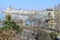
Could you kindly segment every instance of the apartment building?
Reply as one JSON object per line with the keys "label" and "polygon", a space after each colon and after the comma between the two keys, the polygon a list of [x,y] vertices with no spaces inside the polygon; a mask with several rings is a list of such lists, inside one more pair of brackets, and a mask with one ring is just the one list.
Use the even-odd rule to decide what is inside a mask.
{"label": "apartment building", "polygon": [[[10,14],[11,15],[13,20],[15,20],[16,22],[23,25],[23,24],[26,25],[26,24],[29,25],[30,24],[31,26],[38,26],[39,25],[39,26],[43,26],[43,25],[45,26],[46,24],[51,26],[51,24],[54,25],[54,23],[55,21],[53,23],[49,21],[54,20],[54,10],[44,10],[44,11],[40,11],[40,10],[22,10],[22,9],[14,9],[15,8],[10,7],[2,11],[1,12],[7,15],[7,14]],[[49,20],[47,24],[46,20]],[[50,14],[50,15],[49,15]],[[39,19],[40,19],[40,20]],[[22,20],[22,21],[21,21]],[[39,20],[39,21],[38,20]]]}

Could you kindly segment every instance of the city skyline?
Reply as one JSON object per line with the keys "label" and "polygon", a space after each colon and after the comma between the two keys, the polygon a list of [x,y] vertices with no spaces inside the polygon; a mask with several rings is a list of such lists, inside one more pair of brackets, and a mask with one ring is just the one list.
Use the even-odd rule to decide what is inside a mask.
{"label": "city skyline", "polygon": [[0,0],[0,40],[59,40],[60,38],[60,0]]}
{"label": "city skyline", "polygon": [[[19,8],[23,9],[27,10],[25,9],[29,10],[31,9],[32,10],[45,10],[47,8],[52,8],[56,5],[60,3],[60,0],[0,0],[0,11],[3,10],[4,10],[10,6],[15,9],[21,9]],[[5,15],[1,13],[0,14],[0,19],[4,19],[5,17]]]}

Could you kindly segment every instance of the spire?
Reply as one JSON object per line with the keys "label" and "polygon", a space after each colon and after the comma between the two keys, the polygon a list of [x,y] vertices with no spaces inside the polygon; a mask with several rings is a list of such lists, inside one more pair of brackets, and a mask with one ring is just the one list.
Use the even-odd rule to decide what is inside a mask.
{"label": "spire", "polygon": [[7,9],[8,10],[12,10],[13,9],[10,5]]}
{"label": "spire", "polygon": [[21,9],[22,8],[18,9],[21,10]]}
{"label": "spire", "polygon": [[9,8],[11,11],[13,9],[10,5]]}

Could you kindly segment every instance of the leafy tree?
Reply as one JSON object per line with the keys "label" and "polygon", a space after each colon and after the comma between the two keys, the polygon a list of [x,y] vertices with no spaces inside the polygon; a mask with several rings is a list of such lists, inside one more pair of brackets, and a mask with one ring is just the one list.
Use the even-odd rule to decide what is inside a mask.
{"label": "leafy tree", "polygon": [[4,29],[9,29],[16,30],[16,32],[19,32],[21,30],[20,26],[11,19],[11,15],[6,15],[6,20],[4,22],[5,26],[1,28]]}
{"label": "leafy tree", "polygon": [[[4,26],[0,28],[0,34],[1,40],[12,40],[12,37],[16,32],[17,35],[17,33],[21,33],[22,29],[20,27],[20,25],[19,25],[11,19],[11,15],[6,15],[6,19],[2,22],[4,22]],[[13,35],[12,35],[12,34],[13,34]]]}

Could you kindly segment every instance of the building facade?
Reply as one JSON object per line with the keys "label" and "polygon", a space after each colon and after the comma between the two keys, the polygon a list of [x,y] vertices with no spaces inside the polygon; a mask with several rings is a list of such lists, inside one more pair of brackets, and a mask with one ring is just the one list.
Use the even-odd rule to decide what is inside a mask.
{"label": "building facade", "polygon": [[[51,24],[50,19],[53,18],[54,20],[54,11],[53,10],[51,11],[43,10],[45,11],[35,10],[25,10],[19,9],[15,9],[11,7],[8,8],[2,11],[1,12],[7,15],[8,14],[10,14],[11,15],[13,20],[20,24],[24,25],[28,24],[27,25],[31,24],[29,25],[34,26],[39,26],[37,25],[41,26],[39,25],[43,26],[43,24],[45,27],[46,23],[45,26],[44,24],[45,20],[49,19],[48,25]],[[50,12],[50,15],[47,15],[49,14]],[[51,18],[48,17],[50,16]],[[54,21],[53,24],[54,26]],[[39,20],[39,21],[38,22],[38,20]]]}

